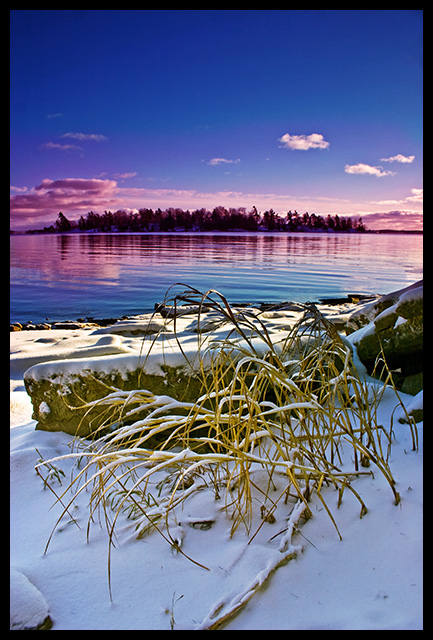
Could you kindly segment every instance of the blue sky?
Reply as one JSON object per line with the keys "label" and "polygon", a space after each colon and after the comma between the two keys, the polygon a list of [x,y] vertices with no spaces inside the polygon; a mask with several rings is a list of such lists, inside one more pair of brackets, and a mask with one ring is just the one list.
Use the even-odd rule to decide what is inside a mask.
{"label": "blue sky", "polygon": [[60,210],[72,220],[89,211],[167,207],[212,208],[218,205],[286,211],[362,216],[368,228],[422,228],[422,10],[11,10],[11,228],[38,228],[52,223]]}

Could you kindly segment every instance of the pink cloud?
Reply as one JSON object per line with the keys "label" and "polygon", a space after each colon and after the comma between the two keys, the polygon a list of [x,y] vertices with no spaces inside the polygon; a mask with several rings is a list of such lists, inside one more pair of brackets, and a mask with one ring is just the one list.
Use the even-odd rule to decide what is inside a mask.
{"label": "pink cloud", "polygon": [[99,194],[105,194],[107,191],[110,192],[118,185],[116,181],[105,179],[83,179],[68,178],[57,180],[43,179],[41,184],[35,187],[36,192],[42,190],[48,193],[59,193],[73,195],[84,193]]}
{"label": "pink cloud", "polygon": [[117,205],[117,199],[113,196],[118,182],[111,180],[89,179],[80,179],[66,178],[68,179],[55,180],[45,179],[33,189],[11,194],[10,202],[11,219],[13,223],[27,223],[35,219],[44,219],[52,222],[57,216],[60,210],[66,214],[80,214],[95,208],[105,208],[110,206]]}
{"label": "pink cloud", "polygon": [[363,221],[370,230],[388,229],[390,230],[421,231],[423,228],[423,214],[419,212],[404,210],[393,210],[385,212],[378,212],[362,214]]}

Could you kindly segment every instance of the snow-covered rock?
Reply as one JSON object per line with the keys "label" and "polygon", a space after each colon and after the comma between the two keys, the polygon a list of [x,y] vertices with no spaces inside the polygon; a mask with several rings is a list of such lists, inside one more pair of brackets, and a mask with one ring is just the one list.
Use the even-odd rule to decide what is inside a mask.
{"label": "snow-covered rock", "polygon": [[149,314],[145,314],[145,315],[117,321],[115,324],[100,328],[93,332],[93,335],[100,334],[108,334],[144,336],[161,332],[172,332],[172,327],[164,319],[156,317],[149,318]]}
{"label": "snow-covered rock", "polygon": [[[423,282],[419,281],[410,287],[383,297],[367,310],[365,317],[371,319],[369,323],[349,336],[351,342],[356,345],[359,358],[371,373],[382,348],[388,367],[399,372],[395,378],[403,392],[415,394],[422,388],[423,356]],[[361,315],[357,312],[352,317],[360,319]]]}
{"label": "snow-covered rock", "polygon": [[72,435],[87,436],[98,428],[104,419],[104,407],[98,411],[98,407],[92,409],[91,419],[82,420],[88,409],[85,404],[105,397],[111,388],[127,391],[139,388],[146,389],[157,395],[169,395],[176,399],[188,401],[196,397],[200,388],[200,382],[192,373],[191,364],[195,361],[197,354],[196,349],[182,352],[167,346],[157,349],[146,357],[139,354],[123,354],[101,357],[75,358],[45,362],[30,367],[24,374],[24,383],[33,405],[33,419],[38,421],[37,429],[51,431],[63,431]]}
{"label": "snow-covered rock", "polygon": [[356,310],[352,312],[346,323],[346,331],[353,332],[363,327],[373,321],[379,314],[400,301],[406,294],[410,296],[414,295],[418,296],[420,290],[422,295],[423,279],[407,287],[385,295],[372,302],[365,303],[358,305]]}
{"label": "snow-covered rock", "polygon": [[51,628],[51,620],[49,614],[49,607],[42,593],[36,588],[24,574],[11,567],[10,574],[10,630],[47,630]]}

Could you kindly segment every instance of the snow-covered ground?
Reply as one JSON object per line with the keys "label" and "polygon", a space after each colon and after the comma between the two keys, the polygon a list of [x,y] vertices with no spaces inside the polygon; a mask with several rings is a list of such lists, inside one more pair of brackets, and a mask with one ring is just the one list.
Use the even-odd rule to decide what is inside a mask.
{"label": "snow-covered ground", "polygon": [[[125,333],[117,334],[111,339],[91,329],[13,332],[11,336],[11,496],[10,500],[11,622],[36,619],[38,611],[44,620],[48,608],[54,630],[198,630],[243,598],[247,599],[260,581],[266,582],[222,629],[328,630],[422,630],[422,446],[423,424],[418,422],[419,450],[413,451],[409,425],[398,422],[399,410],[393,392],[385,393],[378,411],[379,422],[387,426],[393,413],[395,439],[389,461],[402,501],[396,507],[390,487],[380,472],[353,481],[369,512],[360,520],[358,501],[346,490],[341,507],[337,509],[338,491],[326,488],[326,500],[333,512],[342,540],[318,498],[312,498],[313,517],[298,527],[286,551],[287,561],[270,573],[283,557],[279,548],[291,506],[282,504],[275,512],[276,522],[265,522],[253,540],[240,526],[230,539],[230,523],[210,491],[196,492],[170,524],[170,534],[182,542],[181,550],[195,562],[173,549],[156,531],[138,541],[134,535],[134,522],[122,514],[110,563],[112,600],[108,588],[108,537],[96,514],[87,539],[89,493],[82,492],[57,528],[45,555],[45,547],[62,509],[33,469],[41,457],[46,460],[71,452],[71,435],[35,430],[30,400],[23,387],[23,372],[39,361],[133,352],[141,347],[141,336]],[[57,462],[49,483],[58,496],[67,488],[73,469],[72,459]],[[284,327],[284,314],[270,314],[269,321],[276,333]],[[252,533],[263,523],[258,512],[253,522]],[[414,402],[413,396],[401,395],[407,408]]]}

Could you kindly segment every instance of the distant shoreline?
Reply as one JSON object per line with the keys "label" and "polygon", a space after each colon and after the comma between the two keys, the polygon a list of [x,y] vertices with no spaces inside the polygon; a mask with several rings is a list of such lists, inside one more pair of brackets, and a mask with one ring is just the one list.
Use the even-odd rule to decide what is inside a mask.
{"label": "distant shoreline", "polygon": [[235,235],[274,235],[292,234],[296,235],[301,234],[338,235],[390,234],[393,235],[423,235],[423,230],[394,230],[388,229],[356,231],[314,230],[316,231],[304,230],[292,231],[280,230],[262,230],[252,231],[240,229],[224,230],[182,230],[160,231],[133,231],[129,230],[121,231],[117,230],[107,231],[102,231],[97,229],[88,230],[54,231],[36,230],[14,230],[10,229],[10,235],[111,235],[116,234],[123,235]]}

